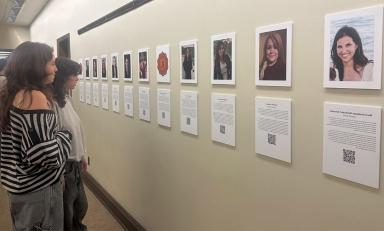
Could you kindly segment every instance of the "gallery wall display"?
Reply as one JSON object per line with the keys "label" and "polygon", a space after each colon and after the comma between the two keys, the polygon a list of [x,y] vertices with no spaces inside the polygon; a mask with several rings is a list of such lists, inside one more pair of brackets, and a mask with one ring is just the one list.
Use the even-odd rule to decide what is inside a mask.
{"label": "gallery wall display", "polygon": [[170,101],[171,95],[170,89],[157,89],[157,118],[158,124],[163,126],[170,127],[171,127],[171,105]]}
{"label": "gallery wall display", "polygon": [[267,156],[287,162],[291,164],[291,99],[274,98],[264,97],[255,97],[255,152],[259,154]]}
{"label": "gallery wall display", "polygon": [[170,48],[169,44],[164,44],[166,45],[161,45],[156,47],[156,62],[157,78],[157,82],[168,83],[171,81],[171,77],[170,70],[171,72],[170,63]]}
{"label": "gallery wall display", "polygon": [[86,101],[86,103],[90,105],[92,104],[91,91],[92,91],[91,84],[90,82],[86,82],[85,85]]}
{"label": "gallery wall display", "polygon": [[134,108],[133,101],[133,87],[131,86],[124,86],[124,114],[128,116],[133,118],[134,114],[133,113],[133,106]]}
{"label": "gallery wall display", "polygon": [[138,78],[140,82],[148,82],[149,80],[149,72],[148,53],[149,48],[141,48],[143,49],[138,49]]}
{"label": "gallery wall display", "polygon": [[79,98],[80,102],[84,103],[85,101],[85,86],[83,81],[80,81],[78,85],[79,93]]}
{"label": "gallery wall display", "polygon": [[197,109],[198,101],[198,95],[197,91],[181,91],[180,98],[180,125],[181,131],[191,134],[196,135],[198,135],[198,113]]}
{"label": "gallery wall display", "polygon": [[230,33],[211,36],[211,84],[225,84],[234,85],[236,77],[235,64],[235,32]]}
{"label": "gallery wall display", "polygon": [[92,78],[96,80],[98,79],[98,58],[99,57],[95,56],[93,57],[92,58]]}
{"label": "gallery wall display", "polygon": [[115,112],[119,113],[120,111],[120,90],[119,92],[120,86],[116,84],[115,84],[113,85],[112,86],[112,108],[113,112]]}
{"label": "gallery wall display", "polygon": [[197,43],[197,39],[193,39],[195,40],[182,41],[179,45],[180,63],[180,82],[183,83],[191,83],[195,84],[198,82],[197,67],[198,54]]}
{"label": "gallery wall display", "polygon": [[329,102],[324,102],[324,109],[323,160],[323,172],[335,176],[375,188],[379,188],[380,162],[381,121],[381,107],[375,106],[344,104]]}
{"label": "gallery wall display", "polygon": [[80,66],[80,70],[78,76],[81,81],[83,78],[83,60],[81,57],[79,60],[78,58],[78,63]]}
{"label": "gallery wall display", "polygon": [[118,81],[119,80],[119,76],[118,69],[119,71],[118,64],[118,53],[112,53],[111,56],[111,68],[112,78],[110,78],[114,81]]}
{"label": "gallery wall display", "polygon": [[330,14],[325,15],[324,47],[324,87],[331,88],[346,88],[369,89],[381,89],[382,41],[383,19],[383,5]]}
{"label": "gallery wall display", "polygon": [[211,132],[212,140],[223,143],[228,145],[235,146],[235,133],[236,129],[235,125],[236,119],[236,96],[232,94],[227,94],[211,93]]}
{"label": "gallery wall display", "polygon": [[99,100],[100,97],[98,96],[100,95],[99,91],[100,93],[99,88],[99,83],[95,82],[93,84],[93,105],[97,107],[100,105]]}
{"label": "gallery wall display", "polygon": [[109,95],[108,84],[104,83],[101,86],[101,90],[102,104],[102,108],[108,110],[109,110]]}
{"label": "gallery wall display", "polygon": [[256,49],[255,80],[256,85],[271,86],[291,86],[291,64],[292,42],[292,22],[284,22],[284,23],[260,27],[256,28],[255,45]]}
{"label": "gallery wall display", "polygon": [[123,58],[124,80],[127,81],[132,81],[132,51],[126,51],[124,52],[123,53]]}
{"label": "gallery wall display", "polygon": [[85,58],[85,79],[90,79],[90,58]]}
{"label": "gallery wall display", "polygon": [[103,80],[107,80],[107,72],[108,74],[107,69],[108,65],[107,58],[109,56],[105,55],[101,55],[101,79]]}
{"label": "gallery wall display", "polygon": [[146,121],[150,121],[150,88],[146,87],[139,87],[139,118],[142,120]]}

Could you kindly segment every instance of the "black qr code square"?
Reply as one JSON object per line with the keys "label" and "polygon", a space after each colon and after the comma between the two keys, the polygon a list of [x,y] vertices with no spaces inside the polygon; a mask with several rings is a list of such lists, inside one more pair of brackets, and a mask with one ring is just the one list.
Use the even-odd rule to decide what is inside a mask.
{"label": "black qr code square", "polygon": [[225,134],[226,134],[225,127],[225,125],[220,125],[220,133]]}
{"label": "black qr code square", "polygon": [[146,114],[146,110],[143,110],[142,113],[145,117]]}
{"label": "black qr code square", "polygon": [[130,104],[128,104],[126,105],[128,110],[130,109]]}
{"label": "black qr code square", "polygon": [[186,120],[186,124],[189,125],[191,124],[191,118],[187,117]]}
{"label": "black qr code square", "polygon": [[355,164],[356,159],[355,158],[355,151],[346,149],[343,149],[343,161],[351,164]]}
{"label": "black qr code square", "polygon": [[269,134],[268,132],[268,143],[274,145],[276,145],[276,135],[274,134]]}
{"label": "black qr code square", "polygon": [[163,113],[161,114],[163,119],[165,119],[165,112],[161,112]]}

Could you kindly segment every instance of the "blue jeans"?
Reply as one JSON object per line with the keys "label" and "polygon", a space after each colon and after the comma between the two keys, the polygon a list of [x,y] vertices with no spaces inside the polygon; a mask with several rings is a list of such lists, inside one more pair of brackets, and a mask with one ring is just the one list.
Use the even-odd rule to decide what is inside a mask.
{"label": "blue jeans", "polygon": [[61,182],[57,182],[57,183],[35,192],[22,194],[16,194],[8,193],[9,199],[11,216],[13,228],[14,231],[63,231],[63,203],[62,198],[63,194]]}

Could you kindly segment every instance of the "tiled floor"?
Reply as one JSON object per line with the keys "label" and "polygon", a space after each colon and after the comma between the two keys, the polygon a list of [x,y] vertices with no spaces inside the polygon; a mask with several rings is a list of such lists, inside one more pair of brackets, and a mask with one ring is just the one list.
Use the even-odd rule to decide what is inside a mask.
{"label": "tiled floor", "polygon": [[[88,226],[88,231],[122,231],[124,230],[119,224],[112,216],[103,206],[88,188],[86,188],[86,192],[88,200],[89,206],[87,214],[83,222]],[[0,231],[10,231],[12,230],[11,226],[11,222],[9,214],[8,197],[6,191],[0,187]]]}

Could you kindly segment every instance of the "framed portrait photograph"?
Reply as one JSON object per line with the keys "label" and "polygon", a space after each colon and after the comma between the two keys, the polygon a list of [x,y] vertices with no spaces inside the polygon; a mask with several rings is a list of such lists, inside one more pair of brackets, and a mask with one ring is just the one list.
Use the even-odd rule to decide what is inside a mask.
{"label": "framed portrait photograph", "polygon": [[329,88],[344,88],[367,89],[381,89],[382,41],[383,19],[383,8],[382,5],[329,14],[325,15],[324,50],[324,87]]}
{"label": "framed portrait photograph", "polygon": [[115,81],[117,81],[119,79],[118,70],[119,69],[118,66],[118,53],[112,53],[111,56],[111,67],[112,77],[111,79]]}
{"label": "framed portrait photograph", "polygon": [[99,57],[95,56],[93,57],[92,58],[92,67],[93,79],[98,79],[98,58]]}
{"label": "framed portrait photograph", "polygon": [[138,50],[138,77],[140,82],[148,82],[149,80],[149,75],[148,56],[148,48],[143,48]]}
{"label": "framed portrait photograph", "polygon": [[125,51],[123,54],[123,58],[124,76],[124,80],[127,81],[132,81],[132,51]]}
{"label": "framed portrait photograph", "polygon": [[85,79],[90,79],[90,58],[85,58]]}
{"label": "framed portrait photograph", "polygon": [[101,58],[101,79],[103,80],[107,80],[107,57],[109,56],[105,55],[101,55],[100,60]]}
{"label": "framed portrait photograph", "polygon": [[284,86],[291,87],[291,64],[292,42],[292,22],[285,22],[278,24],[264,26],[256,28],[255,41],[256,52],[255,72],[255,84],[263,86]]}
{"label": "framed portrait photograph", "polygon": [[220,84],[235,85],[235,32],[230,33],[217,35],[213,35],[211,38],[211,84]]}
{"label": "framed portrait photograph", "polygon": [[83,68],[83,60],[81,57],[79,60],[78,58],[78,63],[80,67],[79,74],[78,75],[79,79],[83,79],[83,72],[82,74],[83,70],[82,72]]}
{"label": "framed portrait photograph", "polygon": [[197,82],[197,40],[190,40],[186,41],[183,41],[179,43],[180,48],[179,53],[180,51],[180,82],[183,83],[189,83],[196,84]]}
{"label": "framed portrait photograph", "polygon": [[160,45],[156,47],[156,58],[157,82],[166,83],[170,83],[171,74],[170,73],[170,49],[169,44],[164,44],[166,45]]}

